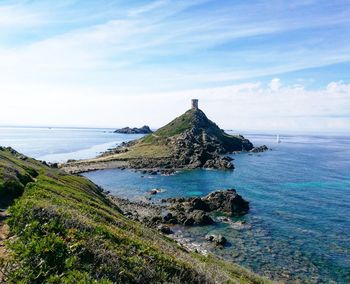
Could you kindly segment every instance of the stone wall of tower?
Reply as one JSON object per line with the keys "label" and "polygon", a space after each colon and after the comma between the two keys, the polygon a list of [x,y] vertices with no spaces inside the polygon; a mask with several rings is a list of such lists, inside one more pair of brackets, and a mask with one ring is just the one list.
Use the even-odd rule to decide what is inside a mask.
{"label": "stone wall of tower", "polygon": [[198,99],[192,99],[191,104],[192,109],[198,109]]}

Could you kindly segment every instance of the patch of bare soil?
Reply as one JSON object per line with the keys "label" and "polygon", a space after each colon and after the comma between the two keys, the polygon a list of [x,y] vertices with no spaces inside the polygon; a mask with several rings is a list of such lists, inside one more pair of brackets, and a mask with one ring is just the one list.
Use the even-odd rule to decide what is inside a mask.
{"label": "patch of bare soil", "polygon": [[1,266],[5,263],[1,261],[2,260],[6,260],[7,256],[8,258],[8,253],[5,247],[5,240],[9,239],[8,238],[9,232],[9,228],[5,221],[8,217],[9,216],[6,210],[0,208],[0,283],[5,283],[4,280],[4,276],[2,270],[3,270]]}

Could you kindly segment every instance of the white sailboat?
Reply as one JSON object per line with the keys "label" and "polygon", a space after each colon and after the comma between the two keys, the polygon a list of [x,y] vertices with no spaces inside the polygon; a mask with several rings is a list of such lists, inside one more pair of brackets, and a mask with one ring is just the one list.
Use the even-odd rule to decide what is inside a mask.
{"label": "white sailboat", "polygon": [[281,143],[280,136],[278,134],[276,138],[276,143]]}

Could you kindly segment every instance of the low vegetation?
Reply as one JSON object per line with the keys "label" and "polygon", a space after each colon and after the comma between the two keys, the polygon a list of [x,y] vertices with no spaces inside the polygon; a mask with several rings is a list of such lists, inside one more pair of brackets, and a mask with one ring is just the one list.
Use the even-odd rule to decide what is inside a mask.
{"label": "low vegetation", "polygon": [[125,218],[118,208],[108,198],[99,187],[83,177],[70,175],[57,169],[53,169],[33,159],[28,158],[8,148],[0,148],[0,191],[2,198],[6,197],[8,202],[14,202],[10,208],[10,216],[8,222],[11,237],[7,244],[10,254],[2,263],[2,281],[10,283],[177,283],[263,283],[267,281],[236,265],[224,262],[212,256],[206,257],[187,252],[176,243],[154,230],[145,227],[141,224]]}

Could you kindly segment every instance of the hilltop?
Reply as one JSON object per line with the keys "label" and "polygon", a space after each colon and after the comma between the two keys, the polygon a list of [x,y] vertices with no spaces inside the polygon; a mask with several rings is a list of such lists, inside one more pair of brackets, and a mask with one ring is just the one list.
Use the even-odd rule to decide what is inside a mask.
{"label": "hilltop", "polygon": [[[7,219],[8,228],[6,250],[0,250],[0,283],[7,283],[208,283],[266,283],[269,282],[234,264],[226,262],[210,255],[206,257],[194,252],[189,252],[174,241],[154,229],[146,227],[141,223],[127,218],[121,209],[100,188],[84,177],[72,175],[20,154],[12,149],[0,147],[0,200],[5,201],[2,206],[11,205]],[[0,239],[0,248],[4,247],[3,239]],[[4,225],[0,219],[0,227]]]}
{"label": "hilltop", "polygon": [[233,136],[226,133],[207,117],[204,112],[194,105],[191,109],[156,131],[140,139],[125,143],[104,153],[100,156],[94,159],[84,160],[72,162],[64,165],[64,169],[74,173],[96,169],[129,167],[139,169],[151,169],[158,168],[162,169],[197,168],[215,168],[232,169],[233,165],[230,157],[222,157],[226,154],[238,151],[249,151],[253,148],[253,144],[242,136],[238,135]]}

